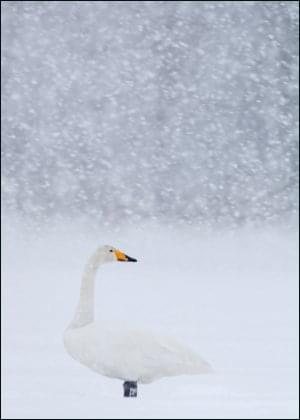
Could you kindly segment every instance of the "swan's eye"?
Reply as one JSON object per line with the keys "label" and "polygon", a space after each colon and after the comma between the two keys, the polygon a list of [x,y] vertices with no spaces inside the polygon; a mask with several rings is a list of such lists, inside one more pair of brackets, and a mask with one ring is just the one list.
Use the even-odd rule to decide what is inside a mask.
{"label": "swan's eye", "polygon": [[112,248],[110,251],[109,249],[109,252],[113,252]]}

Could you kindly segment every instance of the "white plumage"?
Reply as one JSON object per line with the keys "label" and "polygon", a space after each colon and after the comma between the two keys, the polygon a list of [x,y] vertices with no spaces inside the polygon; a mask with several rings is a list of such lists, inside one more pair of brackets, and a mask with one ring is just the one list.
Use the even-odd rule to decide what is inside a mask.
{"label": "white plumage", "polygon": [[94,322],[94,291],[96,271],[100,264],[111,261],[136,261],[115,248],[109,246],[105,246],[98,249],[90,259],[83,274],[79,303],[73,320],[64,335],[64,342],[67,352],[75,359],[84,365],[102,375],[127,381],[135,381],[139,383],[149,383],[162,377],[186,374],[197,374],[206,373],[211,370],[209,364],[200,358],[196,353],[168,337],[156,335],[149,332],[130,330],[125,331],[122,327],[115,326],[100,322]]}

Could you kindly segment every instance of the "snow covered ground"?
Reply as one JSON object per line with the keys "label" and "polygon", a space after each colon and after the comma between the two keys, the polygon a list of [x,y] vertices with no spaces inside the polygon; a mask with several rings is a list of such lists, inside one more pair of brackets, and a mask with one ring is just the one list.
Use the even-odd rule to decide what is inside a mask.
{"label": "snow covered ground", "polygon": [[[35,235],[8,228],[4,228],[2,276],[3,385],[2,418],[244,418],[298,418],[298,340],[297,331],[298,293],[297,258],[298,246],[296,233],[277,229],[256,230],[216,233],[190,228],[161,228],[153,226],[109,231],[88,231],[75,223],[72,228],[62,227]],[[62,339],[64,329],[71,319],[78,299],[81,271],[86,259],[96,246],[106,243],[113,244],[139,260],[138,264],[110,264],[101,269],[97,289],[97,317],[136,325],[172,335],[191,346],[214,367],[214,374],[192,377],[186,376],[164,379],[149,385],[139,386],[139,398],[127,400],[122,397],[122,383],[96,374],[72,360],[65,352]]]}

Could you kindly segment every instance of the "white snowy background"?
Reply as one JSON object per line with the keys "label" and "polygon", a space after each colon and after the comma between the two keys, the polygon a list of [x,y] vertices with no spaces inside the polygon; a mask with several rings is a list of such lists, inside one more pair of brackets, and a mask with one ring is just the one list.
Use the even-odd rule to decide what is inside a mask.
{"label": "white snowy background", "polygon": [[[298,110],[298,2],[165,1],[95,2],[2,1],[2,20],[2,418],[298,418]],[[213,375],[168,378],[139,388],[139,398],[127,400],[122,397],[122,382],[99,376],[73,361],[63,350],[62,336],[77,304],[82,267],[94,248],[107,242],[138,258],[138,264],[111,264],[99,272],[96,305],[97,317],[172,335],[194,349],[214,366]]]}

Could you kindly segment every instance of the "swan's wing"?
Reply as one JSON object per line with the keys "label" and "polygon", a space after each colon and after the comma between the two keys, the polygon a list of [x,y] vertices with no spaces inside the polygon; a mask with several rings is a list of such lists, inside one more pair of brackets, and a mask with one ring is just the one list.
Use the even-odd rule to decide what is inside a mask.
{"label": "swan's wing", "polygon": [[209,372],[211,369],[208,363],[198,356],[195,352],[171,338],[166,336],[158,335],[136,331],[137,332],[132,332],[132,339],[137,350],[136,353],[133,349],[132,352],[140,363],[139,378],[140,381],[146,383],[165,376],[170,376],[186,374],[200,374]]}

